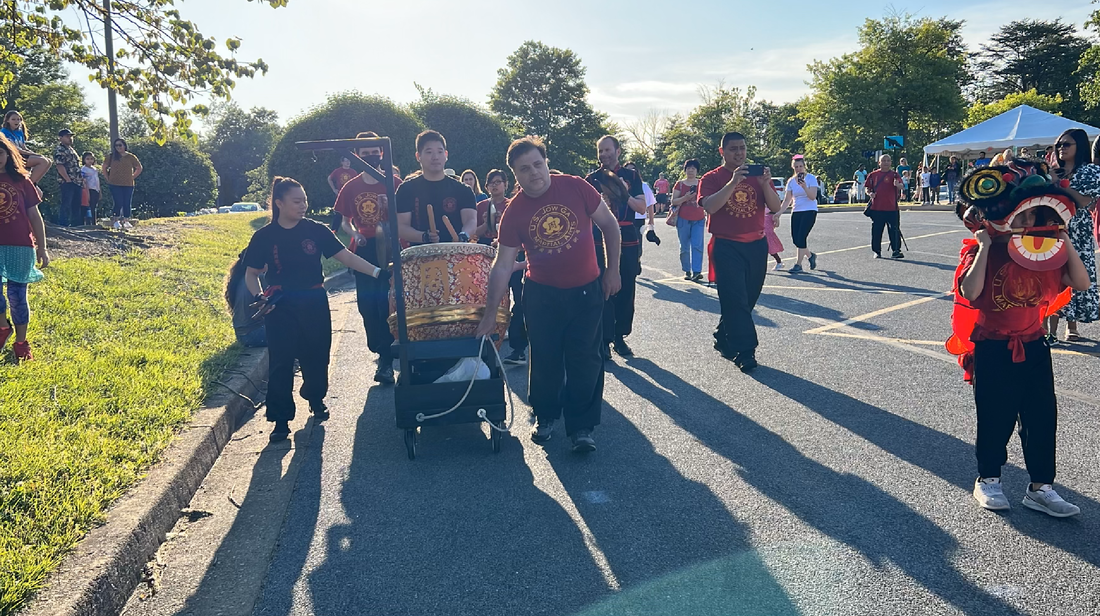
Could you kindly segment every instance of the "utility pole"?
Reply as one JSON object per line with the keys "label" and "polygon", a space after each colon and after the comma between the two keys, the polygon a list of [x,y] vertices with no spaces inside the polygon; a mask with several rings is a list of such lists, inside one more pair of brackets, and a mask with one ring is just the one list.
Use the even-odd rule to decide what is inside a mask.
{"label": "utility pole", "polygon": [[[113,74],[115,62],[114,58],[113,37],[111,0],[103,0],[104,20],[105,49],[108,61],[108,68],[109,74]],[[108,88],[108,108],[110,132],[112,146],[110,151],[114,151],[114,143],[119,137],[119,130],[116,91],[112,88]]]}

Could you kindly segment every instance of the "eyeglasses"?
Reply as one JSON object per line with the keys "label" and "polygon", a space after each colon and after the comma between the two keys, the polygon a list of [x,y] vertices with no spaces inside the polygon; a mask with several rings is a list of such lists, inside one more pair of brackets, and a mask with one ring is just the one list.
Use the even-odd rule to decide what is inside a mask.
{"label": "eyeglasses", "polygon": [[487,183],[486,186],[493,186],[501,184],[504,184],[503,180],[497,179]]}
{"label": "eyeglasses", "polygon": [[1071,147],[1075,145],[1074,143],[1070,142],[1059,142],[1055,144],[1055,148],[1059,149]]}

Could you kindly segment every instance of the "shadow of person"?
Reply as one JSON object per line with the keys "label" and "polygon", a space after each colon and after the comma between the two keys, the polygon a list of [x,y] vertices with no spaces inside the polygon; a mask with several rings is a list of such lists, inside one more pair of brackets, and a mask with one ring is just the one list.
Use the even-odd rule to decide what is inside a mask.
{"label": "shadow of person", "polygon": [[[831,307],[773,293],[763,292],[758,299],[757,305],[794,315],[814,317],[836,322],[842,321],[848,318],[844,313]],[[850,324],[851,327],[868,331],[876,331],[882,328],[865,320]]]}
{"label": "shadow of person", "polygon": [[625,369],[616,374],[624,385],[666,412],[671,419],[717,453],[736,465],[736,473],[765,497],[781,505],[807,525],[855,550],[876,565],[893,564],[920,585],[966,614],[1019,614],[1017,610],[967,580],[951,563],[958,544],[952,536],[891,495],[854,474],[838,472],[807,457],[786,440],[676,376],[645,359],[633,359],[628,365],[649,377]]}
{"label": "shadow of person", "polygon": [[[248,488],[231,527],[219,546],[212,561],[198,587],[177,613],[181,616],[194,614],[251,613],[254,601],[259,593],[271,554],[271,550],[257,550],[255,546],[274,546],[282,528],[282,511],[275,506],[286,501],[298,480],[317,482],[320,471],[311,476],[309,450],[313,447],[320,447],[324,439],[324,427],[316,423],[312,428],[311,442],[307,444],[302,430],[294,434],[294,449],[283,443],[268,445],[259,453],[254,465]],[[306,537],[312,537],[313,527],[301,529]],[[292,457],[284,470],[284,460],[288,454]],[[271,519],[276,514],[279,520]]]}
{"label": "shadow of person", "polygon": [[[751,373],[752,378],[832,422],[863,438],[898,458],[921,468],[969,493],[972,489],[977,473],[974,458],[974,445],[970,443],[793,375],[762,366]],[[1100,503],[1061,485],[1057,489],[1068,501],[1080,506],[1082,513],[1074,518],[1057,520],[1039,513],[1024,511],[1003,516],[1005,520],[1021,533],[1070,553],[1100,568]],[[1020,486],[1028,481],[1026,471],[1010,464],[1004,468],[1006,477],[1017,474]]]}
{"label": "shadow of person", "polygon": [[[632,422],[605,402],[599,434],[603,434],[600,451],[587,456],[572,454],[562,425],[545,448],[551,466],[577,507],[623,590],[577,613],[583,616],[609,615],[688,614],[695,616],[721,616],[740,614],[793,616],[800,613],[750,543],[746,529],[735,520],[725,506],[705,484],[685,477]],[[608,372],[618,375],[629,370],[614,365]]]}
{"label": "shadow of person", "polygon": [[[350,465],[345,470],[338,502],[323,502],[323,508],[342,510],[343,515],[326,532],[322,549],[307,572],[310,613],[319,616],[359,614],[413,615],[560,614],[572,612],[608,592],[608,584],[593,560],[577,525],[525,463],[523,448],[514,438],[505,436],[500,454],[494,454],[480,424],[469,424],[423,428],[416,460],[407,460],[401,432],[394,427],[393,388],[371,388],[356,426]],[[526,424],[516,420],[517,433]]]}
{"label": "shadow of person", "polygon": [[928,267],[944,271],[955,272],[957,268],[957,264],[953,265],[917,260],[907,257],[908,258],[896,260],[897,262],[912,265],[916,265]]}
{"label": "shadow of person", "polygon": [[[640,278],[636,281],[638,285],[655,291],[653,298],[659,300],[686,306],[690,309],[711,314],[720,315],[720,306],[716,294],[703,290],[716,288],[702,285],[688,287],[687,290],[681,290],[669,285]],[[779,326],[775,322],[754,311],[753,316],[754,323],[762,327],[774,328]]]}
{"label": "shadow of person", "polygon": [[831,288],[865,291],[889,291],[917,295],[936,294],[942,292],[918,287],[889,283],[883,283],[866,280],[856,280],[849,278],[830,270],[818,269],[819,275],[800,276],[798,280]]}

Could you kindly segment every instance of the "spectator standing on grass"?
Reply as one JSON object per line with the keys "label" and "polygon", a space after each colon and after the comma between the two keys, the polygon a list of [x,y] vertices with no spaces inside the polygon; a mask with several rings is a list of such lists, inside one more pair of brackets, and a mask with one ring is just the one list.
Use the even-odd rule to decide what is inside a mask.
{"label": "spectator standing on grass", "polygon": [[1071,129],[1064,132],[1057,140],[1055,146],[1056,159],[1052,171],[1057,178],[1069,180],[1068,190],[1076,203],[1076,214],[1069,222],[1067,232],[1070,240],[1083,262],[1091,284],[1086,291],[1074,291],[1071,301],[1057,314],[1049,318],[1047,331],[1049,342],[1056,342],[1059,318],[1067,319],[1067,331],[1064,341],[1075,342],[1079,340],[1078,322],[1090,323],[1100,319],[1100,294],[1097,287],[1096,264],[1096,245],[1094,241],[1093,209],[1100,194],[1100,167],[1093,161],[1086,132],[1081,129]]}
{"label": "spectator standing on grass", "polygon": [[885,154],[880,157],[879,168],[868,177],[868,194],[870,198],[870,205],[866,213],[872,219],[871,238],[871,247],[876,259],[881,258],[881,243],[883,228],[887,227],[892,257],[896,259],[904,258],[901,248],[899,201],[903,185],[900,175],[890,168],[891,160],[890,156]]}
{"label": "spectator standing on grass", "polygon": [[797,249],[796,263],[789,272],[795,274],[803,272],[802,261],[807,258],[811,271],[817,268],[817,255],[808,248],[808,237],[815,224],[818,211],[818,194],[821,190],[818,179],[807,171],[803,155],[795,155],[792,159],[792,169],[795,173],[787,182],[782,206],[776,218],[784,212],[789,203],[792,207],[791,226],[792,240]]}
{"label": "spectator standing on grass", "polygon": [[705,211],[698,204],[698,190],[700,163],[695,158],[684,162],[684,178],[673,187],[670,216],[675,216],[680,248],[680,260],[685,279],[699,282],[703,281],[702,268],[704,251]]}
{"label": "spectator standing on grass", "polygon": [[3,124],[0,128],[0,132],[11,141],[19,151],[24,160],[24,164],[29,174],[30,180],[36,185],[52,166],[50,160],[27,149],[27,142],[31,137],[20,111],[12,110],[5,114]]}
{"label": "spectator standing on grass", "polygon": [[112,219],[112,228],[118,230],[123,229],[127,230],[131,229],[132,203],[135,187],[135,180],[143,172],[143,168],[137,157],[128,151],[128,146],[124,139],[119,138],[114,141],[112,152],[106,157],[102,166],[102,171],[107,180],[114,204]]}
{"label": "spectator standing on grass", "polygon": [[91,151],[87,151],[82,154],[83,165],[80,170],[83,181],[83,194],[81,203],[82,217],[84,224],[95,225],[97,205],[100,199],[100,178],[96,163],[95,155]]}
{"label": "spectator standing on grass", "polygon": [[46,246],[44,222],[38,208],[41,199],[26,170],[19,149],[5,137],[0,137],[0,281],[6,288],[6,295],[0,291],[0,352],[14,331],[13,353],[19,362],[32,360],[31,346],[27,339],[30,311],[27,296],[28,284],[42,280],[43,274],[38,268],[46,268],[50,261]]}
{"label": "spectator standing on grass", "polygon": [[53,161],[58,173],[60,192],[60,202],[58,216],[58,224],[62,227],[77,223],[80,217],[80,204],[83,181],[80,171],[81,164],[79,156],[73,146],[73,132],[68,129],[62,129],[58,135],[59,142],[55,148]]}
{"label": "spectator standing on grass", "polygon": [[[269,437],[272,442],[284,440],[290,435],[289,423],[295,416],[293,390],[295,374],[294,361],[298,359],[303,381],[299,394],[307,400],[316,421],[328,419],[328,411],[323,399],[327,396],[332,328],[328,296],[323,286],[322,258],[332,258],[351,269],[382,280],[388,279],[391,274],[347,250],[327,226],[305,218],[309,202],[300,183],[290,178],[275,177],[271,192],[271,222],[255,232],[245,252],[245,283],[253,296],[255,316],[263,316],[269,351],[269,368],[266,418],[276,424]],[[260,288],[259,275],[265,272],[266,289]]]}
{"label": "spectator standing on grass", "polygon": [[944,174],[944,178],[948,189],[948,202],[954,204],[956,196],[956,187],[962,174],[962,167],[957,156],[953,155],[950,158]]}
{"label": "spectator standing on grass", "polygon": [[853,179],[856,184],[856,198],[857,202],[864,202],[866,199],[866,180],[868,175],[865,164],[860,166],[853,176]]}

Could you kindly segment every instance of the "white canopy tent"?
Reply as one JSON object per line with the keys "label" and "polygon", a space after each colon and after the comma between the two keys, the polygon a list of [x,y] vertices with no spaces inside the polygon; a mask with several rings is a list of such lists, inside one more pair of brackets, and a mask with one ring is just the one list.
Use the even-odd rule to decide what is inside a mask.
{"label": "white canopy tent", "polygon": [[1100,135],[1100,128],[1098,128],[1045,112],[1026,105],[1022,105],[925,147],[925,155],[956,154],[993,154],[1008,148],[1026,147],[1036,149],[1052,145],[1064,131],[1073,128],[1084,129],[1090,140]]}

